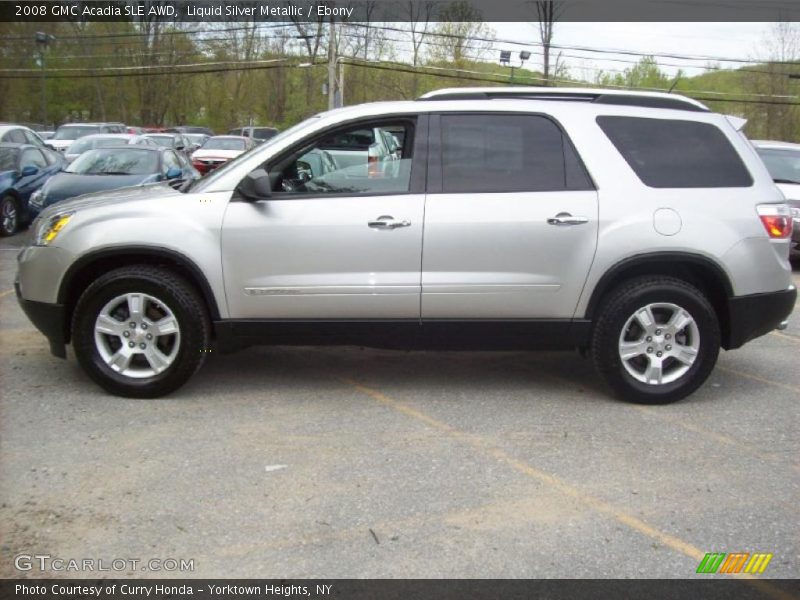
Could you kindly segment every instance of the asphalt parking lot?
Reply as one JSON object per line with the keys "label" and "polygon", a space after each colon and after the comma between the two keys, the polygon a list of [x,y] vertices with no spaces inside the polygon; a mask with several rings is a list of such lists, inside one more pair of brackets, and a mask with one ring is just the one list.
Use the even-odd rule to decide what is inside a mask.
{"label": "asphalt parking lot", "polygon": [[[602,387],[589,362],[572,353],[410,353],[352,348],[253,348],[234,355],[212,356],[191,382],[166,400],[128,400],[109,396],[88,380],[73,358],[57,360],[18,307],[12,290],[16,253],[25,233],[0,241],[0,577],[169,576],[214,577],[560,577],[692,577],[705,552],[767,552],[775,555],[762,577],[795,578],[800,570],[799,483],[800,313],[785,331],[770,334],[737,351],[722,354],[715,372],[699,393],[676,405],[646,408],[615,401]],[[101,573],[17,571],[14,556],[39,553],[61,558],[194,560],[194,571],[180,573],[133,570]]]}

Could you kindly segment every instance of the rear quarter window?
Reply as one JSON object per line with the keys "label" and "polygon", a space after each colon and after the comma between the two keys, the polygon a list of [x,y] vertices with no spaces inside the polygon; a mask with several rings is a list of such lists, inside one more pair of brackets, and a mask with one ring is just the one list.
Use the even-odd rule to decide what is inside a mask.
{"label": "rear quarter window", "polygon": [[597,123],[642,182],[650,188],[687,188],[748,187],[753,184],[752,177],[738,154],[722,131],[712,124],[693,121],[615,116],[598,116]]}

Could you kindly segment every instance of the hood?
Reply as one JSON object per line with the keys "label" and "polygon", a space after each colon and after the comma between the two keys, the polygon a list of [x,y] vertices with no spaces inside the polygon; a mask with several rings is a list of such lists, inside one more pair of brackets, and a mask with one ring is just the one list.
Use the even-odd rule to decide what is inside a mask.
{"label": "hood", "polygon": [[234,158],[245,152],[242,150],[227,150],[199,149],[192,154],[192,159],[224,159],[226,160]]}
{"label": "hood", "polygon": [[165,182],[156,183],[112,190],[100,191],[71,198],[45,209],[47,213],[69,210],[81,210],[94,207],[150,200],[154,198],[164,198],[174,196],[184,196]]}
{"label": "hood", "polygon": [[45,206],[73,197],[96,192],[101,192],[134,186],[139,186],[143,184],[154,182],[158,175],[153,174],[137,175],[85,175],[61,172],[48,180],[42,190]]}

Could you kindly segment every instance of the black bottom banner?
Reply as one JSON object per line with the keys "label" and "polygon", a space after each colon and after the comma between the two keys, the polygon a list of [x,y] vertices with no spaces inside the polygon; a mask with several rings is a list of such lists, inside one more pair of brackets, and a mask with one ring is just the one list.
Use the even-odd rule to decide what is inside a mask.
{"label": "black bottom banner", "polygon": [[399,580],[309,580],[221,579],[217,580],[183,579],[124,580],[120,579],[26,579],[0,581],[0,598],[63,600],[87,599],[116,600],[150,599],[155,600],[216,600],[223,598],[252,600],[268,598],[321,600],[330,598],[339,599],[412,600],[418,599],[453,600],[590,600],[601,599],[672,600],[747,600],[766,599],[783,600],[800,599],[800,580],[725,579],[705,580],[473,580]]}

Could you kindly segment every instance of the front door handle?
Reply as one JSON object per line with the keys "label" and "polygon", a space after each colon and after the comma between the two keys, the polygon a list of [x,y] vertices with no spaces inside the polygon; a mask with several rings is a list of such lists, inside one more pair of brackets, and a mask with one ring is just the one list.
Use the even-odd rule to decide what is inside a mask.
{"label": "front door handle", "polygon": [[570,213],[562,212],[553,217],[547,219],[548,224],[559,226],[563,226],[584,224],[589,221],[589,217],[579,216],[572,216]]}
{"label": "front door handle", "polygon": [[375,229],[379,229],[388,230],[403,227],[408,227],[412,224],[407,220],[395,221],[393,216],[384,215],[377,218],[377,220],[368,222],[368,227]]}

